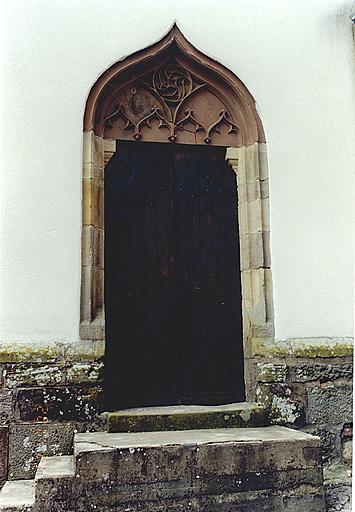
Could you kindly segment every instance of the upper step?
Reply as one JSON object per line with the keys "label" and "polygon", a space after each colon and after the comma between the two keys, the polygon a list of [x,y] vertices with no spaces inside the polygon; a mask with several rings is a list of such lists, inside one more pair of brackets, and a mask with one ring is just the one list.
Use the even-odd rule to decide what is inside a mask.
{"label": "upper step", "polygon": [[7,481],[1,490],[0,495],[0,512],[32,512],[35,501],[35,484],[34,480],[17,480],[13,481]]}
{"label": "upper step", "polygon": [[107,420],[107,431],[111,433],[120,432],[143,432],[189,430],[211,429],[264,426],[267,424],[266,415],[263,407],[254,403],[247,402],[223,405],[211,406],[184,405],[128,409],[103,413]]}

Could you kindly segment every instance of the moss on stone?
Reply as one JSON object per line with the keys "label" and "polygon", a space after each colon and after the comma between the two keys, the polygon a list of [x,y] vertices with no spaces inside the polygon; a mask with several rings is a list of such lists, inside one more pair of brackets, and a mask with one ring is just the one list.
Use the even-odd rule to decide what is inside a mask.
{"label": "moss on stone", "polygon": [[62,354],[57,349],[55,346],[47,346],[39,345],[39,346],[28,344],[28,345],[16,343],[8,343],[4,344],[0,344],[0,363],[15,363],[40,362],[47,363],[54,362],[60,358]]}
{"label": "moss on stone", "polygon": [[294,357],[314,358],[318,357],[327,358],[352,356],[353,352],[353,340],[350,338],[308,338],[298,339],[276,340],[254,338],[252,341],[252,350],[253,356],[263,357],[267,358]]}
{"label": "moss on stone", "polygon": [[134,432],[157,431],[191,430],[198,429],[210,429],[264,426],[266,424],[264,408],[256,405],[252,409],[246,410],[240,410],[236,407],[236,411],[204,412],[196,412],[164,414],[131,414],[123,411],[111,412],[106,413],[107,421],[107,427],[109,432]]}
{"label": "moss on stone", "polygon": [[269,340],[256,338],[252,339],[252,350],[253,356],[258,356],[271,358],[274,357],[286,357],[291,355],[291,349],[289,343],[286,341],[273,340]]}
{"label": "moss on stone", "polygon": [[319,357],[323,358],[352,356],[353,352],[353,342],[349,339],[342,340],[325,338],[313,339],[291,340],[292,354],[296,357],[301,357],[314,358]]}
{"label": "moss on stone", "polygon": [[285,382],[287,375],[287,366],[284,364],[278,364],[269,362],[271,363],[258,363],[257,368],[258,366],[257,380],[260,382]]}

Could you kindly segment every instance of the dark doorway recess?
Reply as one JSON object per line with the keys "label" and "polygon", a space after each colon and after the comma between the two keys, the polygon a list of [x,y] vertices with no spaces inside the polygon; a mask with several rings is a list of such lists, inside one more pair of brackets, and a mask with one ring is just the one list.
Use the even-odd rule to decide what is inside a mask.
{"label": "dark doorway recess", "polygon": [[106,354],[104,381],[104,407],[108,410],[129,407],[181,404],[217,404],[244,401],[244,391],[238,218],[237,213],[237,192],[235,175],[225,160],[225,148],[136,142],[117,141],[117,151],[105,168],[105,286]]}

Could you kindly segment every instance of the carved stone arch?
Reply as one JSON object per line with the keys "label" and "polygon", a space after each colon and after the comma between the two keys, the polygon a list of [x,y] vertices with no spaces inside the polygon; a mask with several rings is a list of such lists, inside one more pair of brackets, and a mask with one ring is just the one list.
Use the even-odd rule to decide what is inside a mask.
{"label": "carved stone arch", "polygon": [[[114,139],[121,138],[130,139],[137,135],[129,122],[135,125],[151,114],[154,107],[160,110],[160,114],[165,118],[169,110],[173,112],[171,118],[165,120],[170,123],[181,121],[185,114],[184,110],[191,110],[191,101],[197,108],[193,116],[207,129],[218,122],[224,110],[224,120],[232,131],[232,136],[217,137],[213,140],[207,142],[214,145],[232,146],[236,147],[265,141],[262,125],[256,110],[254,99],[243,83],[230,71],[222,65],[203,54],[187,41],[175,24],[167,35],[157,43],[116,63],[101,75],[89,93],[84,116],[84,132],[93,131],[95,135]],[[171,73],[175,71],[175,81],[181,93],[178,98],[168,100],[168,91],[158,87],[164,82],[170,81],[165,72],[170,69]],[[136,138],[164,142],[187,143],[178,136],[173,141],[166,136],[165,130],[148,133]],[[206,143],[202,133],[197,142],[191,138],[191,143]],[[123,127],[117,122],[120,118],[129,124]],[[178,118],[174,120],[175,106],[179,109]]]}
{"label": "carved stone arch", "polygon": [[222,65],[203,54],[188,42],[175,24],[167,35],[158,42],[116,63],[102,74],[91,89],[86,104],[84,120],[83,211],[81,309],[80,335],[82,339],[104,339],[104,215],[103,211],[104,167],[116,150],[116,141],[121,139],[206,145],[218,145],[227,147],[226,157],[237,174],[239,228],[240,232],[244,353],[247,360],[252,356],[252,343],[261,338],[272,339],[274,333],[269,238],[269,197],[266,147],[264,133],[253,96],[237,76]]}

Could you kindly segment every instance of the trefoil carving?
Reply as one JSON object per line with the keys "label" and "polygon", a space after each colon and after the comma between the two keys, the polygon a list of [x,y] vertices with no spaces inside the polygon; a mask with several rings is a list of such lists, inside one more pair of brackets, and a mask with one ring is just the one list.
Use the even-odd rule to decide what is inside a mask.
{"label": "trefoil carving", "polygon": [[198,78],[185,69],[172,58],[168,63],[152,71],[143,77],[138,79],[118,97],[110,114],[102,120],[107,138],[128,138],[124,133],[131,132],[134,139],[207,144],[213,144],[217,135],[221,141],[222,135],[221,129],[224,125],[223,137],[226,133],[230,146],[237,136],[239,128],[220,98],[216,96],[207,83]]}

